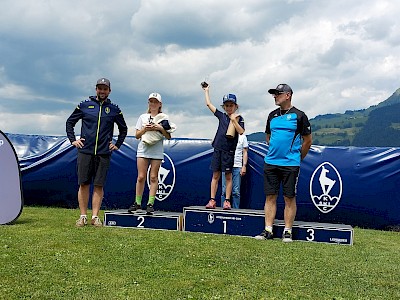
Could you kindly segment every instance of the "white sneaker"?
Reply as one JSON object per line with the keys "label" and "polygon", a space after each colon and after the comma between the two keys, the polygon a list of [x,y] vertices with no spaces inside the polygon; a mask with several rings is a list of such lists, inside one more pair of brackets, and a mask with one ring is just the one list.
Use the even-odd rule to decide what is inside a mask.
{"label": "white sneaker", "polygon": [[290,231],[286,231],[283,233],[282,240],[284,242],[291,242],[293,241],[292,237],[292,233]]}
{"label": "white sneaker", "polygon": [[101,227],[103,225],[99,217],[95,216],[97,217],[92,218],[91,223],[91,225],[98,227]]}
{"label": "white sneaker", "polygon": [[81,217],[76,221],[76,226],[78,227],[82,227],[86,225],[87,225],[87,217],[83,216],[79,216]]}

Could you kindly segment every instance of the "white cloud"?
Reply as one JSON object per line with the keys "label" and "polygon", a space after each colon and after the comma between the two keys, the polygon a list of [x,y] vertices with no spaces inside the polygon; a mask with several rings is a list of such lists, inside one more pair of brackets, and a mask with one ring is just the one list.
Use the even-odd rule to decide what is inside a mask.
{"label": "white cloud", "polygon": [[3,132],[12,133],[31,134],[54,135],[60,135],[60,128],[65,129],[65,119],[63,114],[53,115],[48,115],[41,113],[26,113],[22,114],[12,113],[0,113],[0,127]]}
{"label": "white cloud", "polygon": [[1,100],[0,125],[2,130],[15,133],[65,134],[65,120],[79,102],[94,92],[94,83],[100,76],[110,77],[112,85],[111,97],[122,109],[129,126],[129,134],[133,135],[137,117],[146,110],[147,95],[154,91],[160,92],[165,100],[165,109],[178,126],[175,137],[213,138],[218,123],[205,106],[203,92],[199,85],[206,75],[210,78],[212,102],[218,106],[225,92],[237,94],[240,110],[246,121],[246,133],[264,131],[266,116],[275,106],[267,90],[285,81],[294,89],[293,104],[311,117],[321,114],[343,112],[349,109],[361,109],[384,100],[399,87],[400,63],[400,35],[399,6],[388,0],[325,1],[323,6],[320,1],[271,0],[229,1],[200,0],[195,3],[183,0],[157,0],[135,1],[124,0],[52,1],[39,0],[34,2],[5,0],[0,16],[0,32],[2,39],[0,46],[0,90]]}

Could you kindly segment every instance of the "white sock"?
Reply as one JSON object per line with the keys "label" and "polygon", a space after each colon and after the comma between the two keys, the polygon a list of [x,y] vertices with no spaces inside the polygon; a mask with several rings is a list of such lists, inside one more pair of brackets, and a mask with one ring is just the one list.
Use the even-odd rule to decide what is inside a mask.
{"label": "white sock", "polygon": [[273,228],[271,227],[273,226],[265,226],[265,230],[271,233],[272,233]]}
{"label": "white sock", "polygon": [[93,215],[92,218],[93,219],[97,218],[98,216]]}
{"label": "white sock", "polygon": [[284,229],[284,233],[286,231],[291,233],[291,228],[285,227]]}
{"label": "white sock", "polygon": [[81,219],[82,217],[87,218],[87,215],[80,215]]}

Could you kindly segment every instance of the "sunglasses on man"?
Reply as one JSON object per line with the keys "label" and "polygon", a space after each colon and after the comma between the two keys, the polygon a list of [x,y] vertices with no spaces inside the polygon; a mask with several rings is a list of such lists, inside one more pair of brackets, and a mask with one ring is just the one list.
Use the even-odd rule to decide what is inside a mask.
{"label": "sunglasses on man", "polygon": [[285,94],[290,92],[285,92],[281,91],[283,92],[276,92],[273,94],[271,95],[275,96],[279,96],[281,94]]}

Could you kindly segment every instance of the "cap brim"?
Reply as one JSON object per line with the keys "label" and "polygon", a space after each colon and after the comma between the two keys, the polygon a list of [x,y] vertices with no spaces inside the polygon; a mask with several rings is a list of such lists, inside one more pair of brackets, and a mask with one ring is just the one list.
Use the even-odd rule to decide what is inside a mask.
{"label": "cap brim", "polygon": [[236,102],[232,100],[227,100],[222,102],[224,103],[221,105],[223,107],[226,103],[230,103],[229,102],[234,104],[237,105],[237,102]]}
{"label": "cap brim", "polygon": [[276,94],[278,91],[275,89],[270,89],[269,88],[268,93],[272,94]]}

